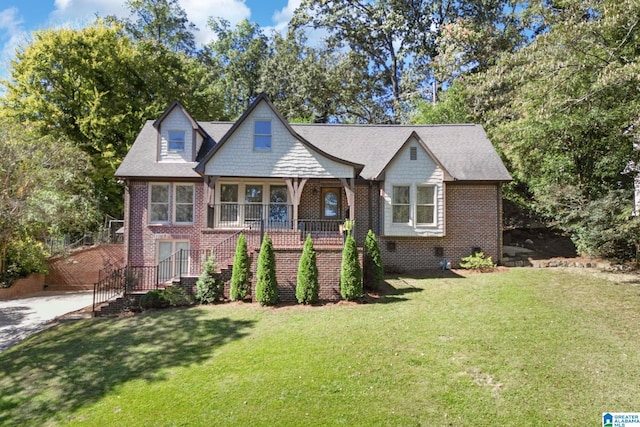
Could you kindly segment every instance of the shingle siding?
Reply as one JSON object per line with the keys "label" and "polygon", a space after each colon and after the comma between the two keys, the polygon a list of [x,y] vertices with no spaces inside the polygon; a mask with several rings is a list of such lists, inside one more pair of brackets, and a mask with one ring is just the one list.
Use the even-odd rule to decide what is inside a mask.
{"label": "shingle siding", "polygon": [[[353,167],[327,158],[314,152],[294,137],[266,104],[257,106],[250,116],[241,124],[213,157],[206,164],[205,171],[206,175],[253,177],[301,177],[314,178],[353,177]],[[254,151],[254,123],[255,119],[271,120],[272,141],[270,150]]]}
{"label": "shingle siding", "polygon": [[[158,160],[161,162],[190,162],[194,161],[193,151],[194,147],[194,133],[190,122],[181,110],[175,108],[163,121],[161,125]],[[168,150],[169,131],[184,131],[185,135],[185,147],[184,151],[178,152]]]}

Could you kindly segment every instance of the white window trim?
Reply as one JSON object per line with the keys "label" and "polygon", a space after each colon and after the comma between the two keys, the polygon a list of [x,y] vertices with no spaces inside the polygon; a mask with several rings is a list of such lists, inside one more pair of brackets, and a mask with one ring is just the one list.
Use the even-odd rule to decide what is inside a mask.
{"label": "white window trim", "polygon": [[[148,205],[147,209],[148,215],[148,223],[151,225],[165,225],[170,223],[171,213],[171,184],[163,182],[150,182],[148,186]],[[153,208],[152,197],[152,190],[153,186],[168,186],[167,215],[167,221],[153,220],[152,217]]]}
{"label": "white window trim", "polygon": [[[195,221],[195,216],[196,212],[195,205],[195,185],[192,183],[173,183],[171,188],[173,195],[172,199],[173,201],[173,223],[177,225],[193,225]],[[178,204],[176,199],[177,195],[177,186],[183,186],[185,187],[190,186],[192,191],[192,200],[191,204],[192,208],[192,216],[191,221],[183,222],[179,222],[176,217],[177,215],[177,206]]]}
{"label": "white window trim", "polygon": [[[438,202],[437,204],[438,196],[438,185],[432,184],[415,184],[416,192],[415,203],[413,207],[416,216],[414,216],[417,227],[432,227],[437,226],[438,222],[438,214],[437,210]],[[433,206],[433,221],[430,223],[418,223],[418,217],[417,210],[419,206]],[[433,199],[431,204],[418,204],[418,189],[421,187],[428,187],[433,188]]]}
{"label": "white window trim", "polygon": [[[272,150],[273,140],[273,120],[270,118],[256,118],[253,122],[253,151],[258,152],[268,152]],[[270,134],[260,134],[256,133],[256,122],[270,122]],[[256,147],[256,136],[269,136],[270,139],[268,148],[260,148]]]}
{"label": "white window trim", "polygon": [[[399,183],[394,183],[391,187],[391,224],[396,225],[406,225],[411,224],[412,220],[412,213],[414,204],[411,202],[416,198],[412,197],[412,188],[413,187],[411,184]],[[394,198],[394,189],[397,187],[409,187],[409,203],[404,204],[395,203]],[[404,222],[394,222],[394,206],[409,206],[408,217],[408,221]]]}
{"label": "white window trim", "polygon": [[[182,130],[168,130],[167,137],[167,152],[180,153],[182,153],[186,151],[187,138],[186,135],[187,135],[186,131]],[[181,133],[183,137],[183,145],[182,149],[172,149],[171,146],[171,134],[173,133]]]}
{"label": "white window trim", "polygon": [[[186,182],[185,183],[177,182],[149,182],[148,185],[147,210],[147,225],[168,225],[189,226],[195,224],[196,208],[196,203],[195,184]],[[177,206],[176,201],[176,186],[191,186],[193,191],[192,202],[193,210],[192,214],[193,216],[191,222],[177,222],[176,219]],[[167,221],[160,221],[152,220],[151,216],[152,214],[152,200],[151,202],[152,187],[157,185],[168,186],[168,203]]]}

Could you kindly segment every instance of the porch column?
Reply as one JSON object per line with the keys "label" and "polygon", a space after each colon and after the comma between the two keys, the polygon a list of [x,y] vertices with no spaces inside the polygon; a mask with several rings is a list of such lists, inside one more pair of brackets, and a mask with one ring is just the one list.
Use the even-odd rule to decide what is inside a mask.
{"label": "porch column", "polygon": [[293,219],[293,225],[297,230],[298,222],[298,209],[300,202],[303,189],[308,179],[304,178],[300,180],[296,177],[297,178],[289,178],[285,179],[288,189],[293,208],[293,213],[292,211]]}
{"label": "porch column", "polygon": [[349,219],[354,221],[355,217],[355,178],[341,178],[340,180],[345,190],[346,195],[347,199],[347,203],[349,207]]}
{"label": "porch column", "polygon": [[214,228],[215,226],[215,218],[213,217],[215,204],[215,186],[218,176],[206,176],[205,179],[206,186],[205,187],[206,214],[207,227]]}

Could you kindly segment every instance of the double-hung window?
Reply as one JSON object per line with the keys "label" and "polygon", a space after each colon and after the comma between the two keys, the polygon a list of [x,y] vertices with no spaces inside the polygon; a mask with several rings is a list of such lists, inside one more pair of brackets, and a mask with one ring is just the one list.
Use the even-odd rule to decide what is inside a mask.
{"label": "double-hung window", "polygon": [[271,150],[272,136],[271,124],[272,124],[270,120],[256,120],[254,123],[254,151],[267,151]]}
{"label": "double-hung window", "polygon": [[175,223],[180,224],[193,223],[194,211],[194,186],[191,184],[175,184]]}
{"label": "double-hung window", "polygon": [[416,212],[416,220],[417,224],[423,224],[430,225],[435,223],[435,186],[430,185],[428,186],[418,186],[417,189]]}
{"label": "double-hung window", "polygon": [[177,151],[181,152],[185,150],[185,131],[169,131],[168,148],[169,151]]}
{"label": "double-hung window", "polygon": [[408,223],[410,214],[410,186],[393,186],[392,203],[392,217],[393,223]]}
{"label": "double-hung window", "polygon": [[169,223],[170,191],[170,184],[151,184],[150,189],[150,208],[149,221],[152,223]]}
{"label": "double-hung window", "polygon": [[[194,220],[194,184],[181,184],[155,183],[150,185],[149,210],[149,223],[154,224],[166,224],[170,223],[172,218],[174,224],[192,224]],[[173,218],[171,214],[173,211]]]}
{"label": "double-hung window", "polygon": [[283,223],[288,221],[288,212],[287,197],[288,191],[287,186],[271,185],[270,188],[269,220],[270,224],[277,223]]}

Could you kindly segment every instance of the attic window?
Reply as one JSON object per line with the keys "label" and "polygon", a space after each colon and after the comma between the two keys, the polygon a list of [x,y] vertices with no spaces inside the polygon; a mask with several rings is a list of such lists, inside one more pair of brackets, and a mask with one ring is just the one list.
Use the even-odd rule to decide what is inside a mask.
{"label": "attic window", "polygon": [[185,151],[185,131],[169,131],[169,135],[168,148],[169,151]]}
{"label": "attic window", "polygon": [[417,160],[417,147],[410,147],[410,160]]}
{"label": "attic window", "polygon": [[271,132],[271,120],[256,120],[254,123],[254,151],[267,151],[271,150],[272,135]]}

